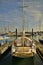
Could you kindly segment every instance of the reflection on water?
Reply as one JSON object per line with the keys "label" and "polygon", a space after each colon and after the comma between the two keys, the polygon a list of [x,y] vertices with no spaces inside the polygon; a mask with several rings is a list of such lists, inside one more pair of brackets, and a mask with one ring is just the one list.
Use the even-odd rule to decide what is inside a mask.
{"label": "reflection on water", "polygon": [[32,57],[30,58],[23,58],[19,59],[21,58],[16,59],[18,58],[13,58],[12,61],[13,64],[20,65],[28,65],[26,64],[30,65],[34,65],[34,58]]}
{"label": "reflection on water", "polygon": [[[10,53],[10,51],[7,55],[7,52],[4,56],[4,58],[3,56],[1,60],[0,58],[0,65],[43,65],[43,63],[37,54],[35,59],[34,57],[28,58],[21,58],[23,59],[12,57]],[[34,61],[35,61],[35,62],[34,63]]]}
{"label": "reflection on water", "polygon": [[10,53],[8,54],[7,55],[3,57],[4,58],[0,60],[0,65],[28,65],[26,64],[30,65],[34,65],[34,58],[33,57],[31,58],[22,58],[24,59],[17,58],[13,58]]}

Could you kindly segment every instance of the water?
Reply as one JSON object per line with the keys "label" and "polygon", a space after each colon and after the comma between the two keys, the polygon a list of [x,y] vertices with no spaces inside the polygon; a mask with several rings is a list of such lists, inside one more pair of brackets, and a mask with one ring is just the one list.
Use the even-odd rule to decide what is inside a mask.
{"label": "water", "polygon": [[38,55],[36,55],[35,59],[34,57],[28,58],[22,58],[24,59],[17,58],[13,58],[11,55],[10,50],[9,52],[5,54],[2,58],[1,60],[0,58],[0,65],[43,65],[43,63]]}

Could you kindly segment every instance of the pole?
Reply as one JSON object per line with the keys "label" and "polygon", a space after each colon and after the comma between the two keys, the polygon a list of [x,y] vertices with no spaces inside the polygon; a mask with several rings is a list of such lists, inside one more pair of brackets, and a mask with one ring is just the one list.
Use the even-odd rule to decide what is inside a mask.
{"label": "pole", "polygon": [[17,27],[16,29],[16,40],[17,38]]}
{"label": "pole", "polygon": [[24,25],[25,21],[24,20],[24,0],[22,0],[22,31],[23,41],[22,39],[23,43],[23,47],[24,45],[24,35],[25,37]]}

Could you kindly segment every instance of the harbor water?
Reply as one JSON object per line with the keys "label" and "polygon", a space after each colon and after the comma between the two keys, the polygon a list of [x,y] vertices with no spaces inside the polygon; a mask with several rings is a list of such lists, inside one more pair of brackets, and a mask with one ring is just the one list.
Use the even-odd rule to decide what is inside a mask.
{"label": "harbor water", "polygon": [[43,65],[43,62],[37,54],[35,58],[34,57],[28,58],[24,59],[26,58],[21,59],[19,58],[13,58],[10,53],[10,50],[8,54],[7,52],[2,58],[0,57],[1,58],[0,61],[0,65]]}

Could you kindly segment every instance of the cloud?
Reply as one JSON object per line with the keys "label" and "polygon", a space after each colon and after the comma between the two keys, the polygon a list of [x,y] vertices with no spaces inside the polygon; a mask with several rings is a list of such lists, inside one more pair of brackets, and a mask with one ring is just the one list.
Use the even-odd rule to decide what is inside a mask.
{"label": "cloud", "polygon": [[[30,1],[30,0],[28,0],[27,1],[25,0],[25,2],[24,2],[24,6],[28,6],[28,7],[24,8],[25,29],[27,29],[28,26],[28,29],[30,29],[31,30],[33,28],[35,29],[35,27],[37,24],[39,24],[39,21],[43,22],[43,15],[42,15],[43,14],[42,7],[43,7],[43,4],[42,5],[40,1]],[[17,0],[16,1],[17,3],[15,4],[15,6],[14,5],[15,2],[11,0],[12,1],[12,4],[11,3],[10,0],[5,2],[5,3],[10,3],[11,6],[11,8],[9,7],[10,8],[10,10],[8,10],[8,13],[7,12],[5,13],[4,11],[3,13],[0,13],[0,22],[4,22],[4,23],[2,23],[4,27],[4,23],[6,23],[8,27],[8,22],[9,22],[9,27],[10,27],[10,30],[14,30],[14,28],[16,28],[17,27],[19,30],[22,29],[22,8],[20,8],[19,6],[22,6],[22,2],[20,1],[19,0],[17,1]],[[15,7],[17,5],[17,8]],[[5,7],[5,9],[8,9]],[[4,1],[2,0],[4,2],[5,0]],[[42,24],[43,27],[43,24]],[[19,2],[18,1],[19,1]],[[5,5],[6,5],[6,4]],[[9,5],[8,5],[9,6]],[[14,8],[13,7],[14,7]],[[12,8],[13,8],[13,9]],[[41,18],[42,17],[42,18]]]}
{"label": "cloud", "polygon": [[30,7],[24,8],[24,10],[26,15],[24,16],[29,16],[29,17],[33,19],[31,20],[37,21],[35,22],[39,21],[39,20],[41,16],[42,15],[40,10],[39,9],[40,6],[39,5],[35,6],[37,5],[34,6],[34,4],[29,4],[28,6]]}

